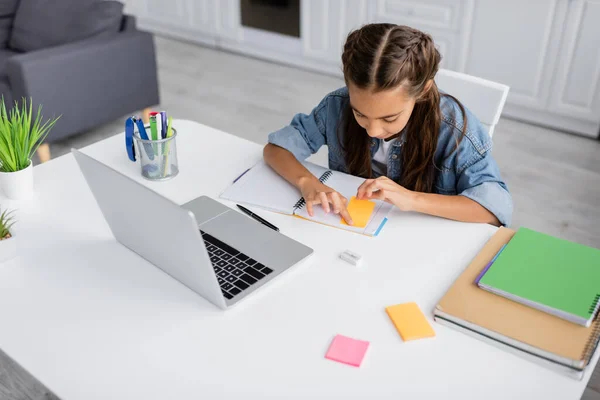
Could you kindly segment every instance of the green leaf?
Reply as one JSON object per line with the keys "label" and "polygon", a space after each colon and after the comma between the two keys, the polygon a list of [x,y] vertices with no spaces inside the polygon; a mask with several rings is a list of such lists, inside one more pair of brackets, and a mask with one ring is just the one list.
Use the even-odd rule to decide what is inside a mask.
{"label": "green leaf", "polygon": [[10,229],[11,229],[15,222],[14,220],[13,211],[9,211],[5,210],[0,214],[0,238],[4,238],[6,235],[10,233]]}
{"label": "green leaf", "polygon": [[0,108],[0,171],[5,172],[14,172],[28,167],[31,159],[38,148],[43,142],[60,117],[55,118],[43,121],[42,110],[42,105],[38,106],[34,114],[33,100],[23,98],[20,105],[17,101],[10,110],[7,109],[4,98],[2,96]]}

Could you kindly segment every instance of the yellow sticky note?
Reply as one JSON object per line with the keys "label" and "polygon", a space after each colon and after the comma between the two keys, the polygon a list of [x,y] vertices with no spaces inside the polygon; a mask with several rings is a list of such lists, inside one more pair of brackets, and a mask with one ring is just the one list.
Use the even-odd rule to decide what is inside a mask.
{"label": "yellow sticky note", "polygon": [[431,337],[435,337],[435,332],[416,303],[413,302],[407,303],[390,306],[385,309],[389,317],[392,321],[396,329],[404,341]]}
{"label": "yellow sticky note", "polygon": [[[355,198],[357,197],[352,196],[348,204],[347,209],[353,221],[353,225],[351,226],[362,228],[366,226],[369,221],[374,209],[376,204],[372,201],[368,200],[360,200]],[[341,224],[347,225],[342,217]]]}

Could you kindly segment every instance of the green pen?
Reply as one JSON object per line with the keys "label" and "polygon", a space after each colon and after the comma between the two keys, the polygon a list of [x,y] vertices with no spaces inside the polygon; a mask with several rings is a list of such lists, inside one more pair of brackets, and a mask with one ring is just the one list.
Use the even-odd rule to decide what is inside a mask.
{"label": "green pen", "polygon": [[167,131],[166,137],[171,137],[172,135],[172,117],[169,116],[168,120]]}
{"label": "green pen", "polygon": [[150,118],[150,124],[151,134],[152,140],[158,140],[157,125],[156,119],[156,115],[151,115]]}
{"label": "green pen", "polygon": [[[168,165],[169,167],[169,161],[168,163],[170,148],[170,140],[163,149],[164,162],[163,167],[163,177],[166,176]],[[170,115],[168,118],[167,127],[166,138],[171,138],[173,133],[172,128],[172,118]]]}
{"label": "green pen", "polygon": [[[169,116],[168,118],[166,134],[166,138],[170,138],[171,137],[173,133],[172,128],[172,117]],[[167,142],[163,149],[163,155],[167,155],[168,158],[168,154],[170,146],[170,142]]]}

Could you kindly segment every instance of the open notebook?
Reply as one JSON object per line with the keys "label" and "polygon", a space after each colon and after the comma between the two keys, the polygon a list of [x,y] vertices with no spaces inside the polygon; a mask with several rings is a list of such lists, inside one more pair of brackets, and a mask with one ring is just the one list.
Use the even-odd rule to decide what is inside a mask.
{"label": "open notebook", "polygon": [[314,216],[309,216],[306,210],[305,203],[298,190],[279,175],[261,160],[221,194],[221,198],[238,203],[262,208],[271,211],[300,217],[327,225],[371,236],[376,236],[387,221],[386,217],[392,206],[385,202],[377,200],[366,201],[353,199],[359,186],[363,183],[364,179],[322,167],[309,162],[302,163],[315,177],[350,200],[348,207],[355,223],[354,227],[346,225],[340,216],[333,213],[326,213],[320,206],[314,207]]}

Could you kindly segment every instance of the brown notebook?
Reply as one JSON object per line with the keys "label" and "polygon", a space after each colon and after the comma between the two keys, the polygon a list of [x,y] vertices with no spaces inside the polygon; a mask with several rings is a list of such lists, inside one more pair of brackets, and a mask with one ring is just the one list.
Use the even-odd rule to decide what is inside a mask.
{"label": "brown notebook", "polygon": [[556,361],[582,370],[586,366],[593,354],[600,334],[600,323],[598,318],[587,328],[564,320],[480,289],[474,282],[477,276],[503,245],[509,242],[516,231],[501,227],[488,242],[442,298],[436,307],[435,315],[443,319],[450,320],[471,330],[479,331],[478,326],[488,331],[485,337],[494,332],[497,340],[506,343],[506,338],[513,340],[511,346],[539,356],[545,354],[548,359],[548,353],[559,357],[550,357]]}

